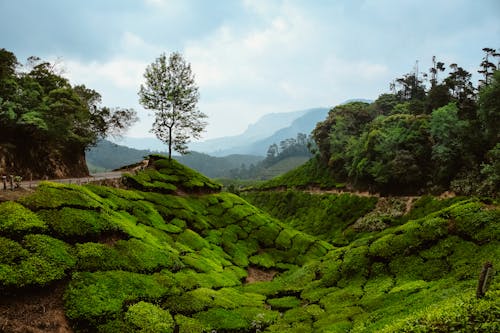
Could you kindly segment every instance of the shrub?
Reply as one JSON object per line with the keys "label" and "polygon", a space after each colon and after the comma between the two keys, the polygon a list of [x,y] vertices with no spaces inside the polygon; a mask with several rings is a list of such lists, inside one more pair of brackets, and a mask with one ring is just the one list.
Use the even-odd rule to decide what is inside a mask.
{"label": "shrub", "polygon": [[159,248],[136,239],[120,240],[112,247],[102,244],[92,243],[76,244],[76,248],[78,260],[78,266],[80,270],[88,271],[105,270],[115,270],[119,269],[136,272],[149,272],[165,268],[176,269],[180,264],[177,256],[172,254],[164,248]]}
{"label": "shrub", "polygon": [[19,199],[20,203],[32,210],[46,209],[64,207],[70,207],[97,210],[103,206],[104,200],[100,197],[86,188],[81,186],[62,184],[47,182],[41,182],[37,187],[37,191],[28,196]]}
{"label": "shrub", "polygon": [[40,218],[50,227],[57,236],[64,238],[71,238],[94,237],[104,232],[114,231],[118,230],[118,227],[105,212],[100,213],[92,210],[86,210],[64,207],[62,209],[56,210],[42,210],[37,213]]}
{"label": "shrub", "polygon": [[0,233],[14,237],[21,237],[28,233],[38,233],[47,231],[47,226],[43,221],[39,219],[37,215],[18,203],[10,201],[0,203]]}
{"label": "shrub", "polygon": [[10,265],[18,262],[29,255],[29,252],[22,247],[18,242],[0,236],[0,264],[6,264]]}
{"label": "shrub", "polygon": [[194,333],[203,332],[208,328],[201,323],[196,319],[184,316],[185,315],[177,314],[175,317],[175,321],[179,328],[179,333]]}
{"label": "shrub", "polygon": [[285,297],[269,299],[267,300],[267,304],[268,304],[273,308],[279,310],[289,309],[298,307],[300,305],[301,301],[295,297],[293,296],[285,296]]}
{"label": "shrub", "polygon": [[186,229],[178,236],[177,241],[186,245],[194,250],[200,250],[205,247],[206,247],[210,244],[198,234],[190,229]]}
{"label": "shrub", "polygon": [[171,287],[161,275],[148,275],[119,271],[107,271],[105,272],[96,272],[92,273],[88,272],[74,273],[64,296],[66,315],[69,319],[75,320],[80,323],[89,323],[93,326],[104,318],[109,318],[121,313],[124,303],[140,299],[153,299],[161,297],[169,293]]}
{"label": "shrub", "polygon": [[174,321],[168,310],[164,310],[153,304],[142,301],[129,307],[125,315],[125,320],[133,326],[136,332],[153,333],[169,333],[173,332],[174,325]]}

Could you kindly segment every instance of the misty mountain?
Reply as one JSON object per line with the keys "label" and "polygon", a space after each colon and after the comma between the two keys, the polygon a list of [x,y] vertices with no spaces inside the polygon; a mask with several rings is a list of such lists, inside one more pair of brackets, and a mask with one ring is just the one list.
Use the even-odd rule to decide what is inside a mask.
{"label": "misty mountain", "polygon": [[246,145],[250,142],[254,142],[265,138],[272,135],[278,130],[287,126],[291,125],[293,121],[312,110],[302,110],[291,112],[266,114],[260,118],[256,123],[249,125],[245,132],[239,135],[211,139],[201,142],[195,142],[190,144],[190,149],[195,151],[208,153],[215,156],[223,156],[238,153],[243,153],[238,148]]}
{"label": "misty mountain", "polygon": [[[240,168],[243,164],[247,166],[260,162],[264,158],[260,156],[242,155],[236,154],[224,157],[214,157],[202,153],[193,152],[182,156],[173,156],[173,158],[183,164],[204,174],[209,177],[228,177],[230,174],[230,170]],[[87,163],[97,168],[101,168],[109,170],[116,169],[126,165],[134,164],[144,159],[144,157],[152,153],[152,150],[140,150],[116,144],[107,140],[100,140],[97,145],[86,152],[86,157]]]}
{"label": "misty mountain", "polygon": [[268,136],[252,142],[248,140],[245,144],[215,151],[208,152],[212,155],[217,156],[223,156],[238,153],[265,156],[268,148],[271,144],[275,143],[279,144],[280,141],[290,138],[296,137],[298,133],[303,133],[309,135],[319,121],[323,121],[327,116],[329,109],[327,108],[316,108],[307,110],[304,114],[293,120],[289,126],[278,128],[275,132]]}
{"label": "misty mountain", "polygon": [[[189,149],[193,151],[201,152],[220,157],[232,154],[245,154],[250,151],[258,152],[257,155],[264,155],[268,147],[259,149],[248,147],[258,141],[263,141],[268,142],[265,139],[276,135],[276,132],[288,128],[297,128],[292,130],[280,140],[287,138],[294,137],[300,132],[308,134],[315,126],[317,121],[323,120],[326,116],[328,108],[315,108],[310,109],[281,113],[273,113],[264,115],[255,123],[250,125],[242,134],[211,139],[200,142],[193,142],[189,144]],[[166,151],[166,145],[156,138],[146,137],[140,138],[124,137],[118,140],[112,140],[117,144],[141,150]],[[298,127],[292,123],[300,118],[306,116],[306,123],[308,118],[307,114],[311,114],[310,123],[302,124]],[[324,111],[324,115],[322,119],[316,121],[318,110]]]}

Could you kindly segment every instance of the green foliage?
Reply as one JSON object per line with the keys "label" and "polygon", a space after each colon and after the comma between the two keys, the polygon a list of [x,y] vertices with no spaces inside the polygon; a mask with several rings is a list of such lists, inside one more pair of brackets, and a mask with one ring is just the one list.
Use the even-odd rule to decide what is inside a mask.
{"label": "green foliage", "polygon": [[167,248],[157,247],[136,239],[119,240],[112,247],[108,245],[96,243],[90,243],[76,244],[76,254],[78,258],[78,268],[83,271],[112,270],[116,270],[120,269],[135,272],[149,272],[158,270],[162,268],[178,269],[182,265],[177,257],[174,253],[169,252]]}
{"label": "green foliage", "polygon": [[78,237],[94,237],[104,232],[109,232],[118,230],[118,228],[112,221],[110,216],[103,212],[98,212],[91,210],[76,209],[67,207],[63,207],[62,209],[56,210],[41,210],[37,213],[39,218],[47,224],[56,235],[64,239]]}
{"label": "green foliage", "polygon": [[135,328],[134,331],[148,333],[169,333],[173,332],[174,325],[174,321],[168,310],[164,310],[155,305],[147,302],[141,301],[129,307],[125,315],[125,319]]}
{"label": "green foliage", "polygon": [[461,120],[458,115],[459,110],[454,102],[433,111],[430,120],[430,131],[433,143],[432,150],[432,158],[435,162],[436,170],[434,170],[436,183],[447,185],[450,180],[456,178],[456,174],[462,167],[471,167],[471,161],[473,161],[472,150],[468,145],[470,144],[467,134],[472,131],[470,122],[466,120]]}
{"label": "green foliage", "polygon": [[484,299],[477,300],[467,296],[465,297],[454,297],[433,305],[427,309],[411,315],[386,326],[379,332],[413,332],[417,327],[419,332],[448,332],[452,331],[459,332],[471,332],[475,331],[484,332],[491,332],[498,331],[500,328],[498,321],[500,314],[500,305],[497,298],[496,300],[491,296]]}
{"label": "green foliage", "polygon": [[[46,226],[42,231],[51,235],[31,234],[36,228],[13,232],[15,224],[9,224],[0,235],[0,292],[23,292],[64,279],[70,280],[64,295],[65,312],[74,330],[97,332],[174,332],[246,332],[251,331],[288,332],[356,332],[390,330],[411,331],[416,327],[423,331],[461,329],[479,330],[476,316],[482,321],[479,327],[495,328],[499,284],[495,273],[486,296],[480,301],[472,300],[465,313],[457,306],[441,312],[453,298],[467,299],[474,293],[478,274],[484,262],[489,261],[496,267],[500,266],[499,211],[495,200],[466,198],[440,200],[429,197],[419,198],[406,216],[408,199],[380,199],[347,195],[314,195],[291,191],[278,193],[252,194],[271,210],[276,207],[277,220],[233,194],[173,195],[89,186],[70,186],[44,185],[55,193],[55,202],[36,200],[36,214],[17,204],[0,204],[1,216],[34,216]],[[374,211],[388,217],[383,231],[357,230],[352,226]],[[325,231],[334,230],[329,240],[337,246],[319,239]],[[298,230],[298,226],[314,231],[318,236]],[[457,317],[469,318],[457,325]],[[63,203],[64,194],[73,204]],[[31,220],[20,218],[26,224]]]}
{"label": "green foliage", "polygon": [[267,303],[274,309],[282,310],[285,309],[295,308],[299,306],[301,302],[300,300],[293,296],[287,296],[279,298],[275,298],[267,300]]}
{"label": "green foliage", "polygon": [[168,62],[165,54],[163,54],[147,67],[144,75],[145,85],[141,84],[139,93],[141,105],[147,109],[155,111],[155,120],[152,130],[160,140],[168,145],[169,161],[173,150],[183,154],[187,153],[187,144],[190,138],[199,138],[206,124],[203,120],[207,116],[196,108],[199,97],[198,88],[195,83],[190,64],[185,61],[180,53],[174,52],[168,57]]}
{"label": "green foliage", "polygon": [[6,238],[0,237],[0,248],[3,250],[0,259],[0,289],[7,287],[11,287],[18,288],[33,285],[43,286],[51,282],[58,280],[63,279],[68,271],[75,266],[76,260],[73,255],[69,245],[57,239],[44,235],[27,235],[20,244]]}
{"label": "green foliage", "polygon": [[101,209],[104,200],[86,188],[77,185],[53,183],[49,182],[42,182],[37,187],[37,191],[29,196],[24,197],[19,200],[20,203],[32,210],[48,209],[66,207],[78,208],[96,210]]}
{"label": "green foliage", "polygon": [[150,155],[149,159],[152,164],[152,168],[149,168],[134,175],[128,174],[124,175],[124,181],[129,186],[144,191],[150,191],[162,193],[174,193],[178,188],[187,191],[218,191],[222,188],[220,184],[215,183],[206,177],[187,167],[174,160],[170,160],[161,155]]}
{"label": "green foliage", "polygon": [[[54,175],[67,165],[76,162],[83,157],[84,150],[95,143],[98,138],[112,134],[119,134],[137,120],[135,111],[131,109],[111,108],[101,106],[101,97],[99,93],[82,85],[72,86],[69,81],[58,73],[57,65],[41,60],[37,57],[28,58],[29,65],[21,70],[14,55],[2,48],[0,57],[8,63],[0,78],[0,126],[2,130],[0,141],[4,144],[12,144],[16,146],[15,154],[6,154],[6,165],[15,165],[15,168],[33,176]],[[32,150],[33,142],[37,142],[37,150]]]}
{"label": "green foliage", "polygon": [[491,155],[499,141],[499,122],[500,76],[498,68],[487,58],[499,56],[495,49],[485,48],[486,55],[481,64],[485,77],[478,89],[474,88],[471,74],[456,64],[450,64],[449,76],[438,82],[438,73],[445,70],[445,64],[434,59],[429,90],[415,73],[407,73],[391,83],[393,94],[381,94],[376,101],[370,104],[358,102],[339,105],[331,109],[326,119],[316,125],[313,135],[318,151],[316,162],[322,174],[310,170],[310,176],[302,175],[303,167],[290,172],[295,177],[279,177],[267,183],[262,187],[291,186],[298,185],[304,187],[323,183],[323,175],[328,173],[330,179],[345,183],[346,187],[379,192],[383,194],[410,195],[424,192],[439,193],[450,189],[462,195],[479,194],[497,196],[498,189]]}
{"label": "green foliage", "polygon": [[284,174],[256,186],[259,189],[267,189],[283,187],[289,188],[304,187],[311,185],[319,186],[321,188],[332,188],[343,187],[342,183],[337,182],[330,172],[322,166],[318,159],[313,158],[304,164]]}
{"label": "green foliage", "polygon": [[165,282],[160,275],[147,275],[120,271],[90,272],[74,273],[71,282],[67,289],[64,297],[65,301],[66,314],[70,319],[82,322],[96,323],[106,317],[111,317],[121,312],[123,305],[127,302],[142,299],[154,299],[168,294],[170,290],[170,285]]}
{"label": "green foliage", "polygon": [[[332,194],[319,195],[306,193],[298,191],[289,190],[285,192],[264,191],[258,192],[245,192],[242,196],[251,203],[263,209],[275,217],[285,222],[296,229],[325,240],[334,240],[342,242],[343,237],[342,232],[351,224],[374,208],[378,198],[372,197],[363,197],[347,194],[336,195]],[[288,248],[293,235],[286,234],[293,231],[283,231],[278,237],[276,246],[284,248]]]}
{"label": "green foliage", "polygon": [[500,122],[500,110],[498,102],[500,99],[500,70],[498,69],[493,73],[491,82],[480,89],[479,94],[479,101],[478,116],[485,141],[487,142],[489,147],[492,147],[500,142],[500,137],[498,125]]}
{"label": "green foliage", "polygon": [[185,231],[178,236],[177,241],[182,243],[186,245],[194,250],[200,250],[203,248],[208,246],[208,242],[195,232],[189,229],[186,229]]}
{"label": "green foliage", "polygon": [[7,202],[0,203],[0,233],[14,237],[18,237],[30,233],[45,232],[47,229],[47,225],[32,212],[16,202],[7,201]]}

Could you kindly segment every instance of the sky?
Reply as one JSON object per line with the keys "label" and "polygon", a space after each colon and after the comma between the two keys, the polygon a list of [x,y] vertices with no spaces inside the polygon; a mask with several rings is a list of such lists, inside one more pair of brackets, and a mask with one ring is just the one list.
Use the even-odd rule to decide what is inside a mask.
{"label": "sky", "polygon": [[273,0],[0,0],[0,47],[15,53],[21,64],[31,55],[54,62],[72,84],[83,84],[101,93],[105,106],[131,108],[137,111],[140,121],[129,130],[127,136],[138,137],[154,136],[150,131],[154,112],[142,109],[137,95],[146,67],[163,53],[180,52],[191,65],[200,94],[199,109],[208,115],[208,125],[203,139],[239,134],[264,114],[299,110],[315,107],[331,107],[353,98],[376,99],[381,93],[388,92],[390,81],[414,70],[417,60],[419,71],[428,71],[433,56],[447,64],[456,63],[470,72],[476,72],[483,56],[482,47],[500,48],[500,0],[492,0]]}

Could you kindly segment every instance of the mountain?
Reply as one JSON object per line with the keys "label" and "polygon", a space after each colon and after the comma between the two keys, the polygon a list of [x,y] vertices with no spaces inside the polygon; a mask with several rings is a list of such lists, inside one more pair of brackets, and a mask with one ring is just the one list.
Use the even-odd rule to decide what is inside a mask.
{"label": "mountain", "polygon": [[[282,113],[273,113],[262,116],[256,123],[249,125],[247,129],[240,135],[217,138],[208,140],[201,142],[197,142],[190,144],[190,149],[195,151],[208,153],[215,156],[223,156],[236,153],[243,153],[238,148],[247,144],[270,136],[279,129],[288,126],[296,119],[311,111],[312,109],[304,110]],[[230,151],[229,154],[225,152]]]}
{"label": "mountain", "polygon": [[[173,156],[174,159],[212,178],[227,177],[230,175],[230,170],[239,168],[244,164],[248,166],[256,164],[264,158],[260,156],[235,154],[223,157],[215,157],[202,153],[192,152],[182,156]],[[116,144],[107,140],[102,140],[97,145],[86,152],[86,159],[90,169],[95,170],[102,168],[110,170],[119,168],[123,166],[133,164],[143,160],[145,156],[151,155],[151,150],[140,150]]]}
{"label": "mountain", "polygon": [[261,137],[260,139],[244,141],[242,144],[232,146],[224,149],[221,145],[217,151],[209,151],[208,153],[215,156],[223,156],[236,153],[243,154],[247,154],[265,156],[268,148],[271,144],[275,143],[279,144],[280,141],[290,138],[296,137],[298,133],[302,133],[309,134],[314,128],[318,122],[324,120],[329,110],[328,108],[316,108],[312,109],[309,109],[301,115],[293,120],[289,125],[279,128],[269,135]]}
{"label": "mountain", "polygon": [[303,133],[309,135],[315,127],[317,123],[324,120],[328,113],[329,109],[325,108],[318,108],[316,109],[312,109],[302,116],[293,121],[291,125],[277,131],[270,136],[255,142],[243,148],[240,152],[246,154],[265,155],[269,146],[274,143],[279,144],[280,141],[290,138],[296,137],[298,133]]}
{"label": "mountain", "polygon": [[[262,116],[256,123],[250,125],[242,134],[211,139],[200,142],[192,142],[189,146],[189,150],[200,152],[219,157],[235,154],[247,154],[264,156],[269,145],[291,137],[295,137],[299,132],[309,134],[315,126],[317,122],[325,119],[329,109],[327,108],[312,108],[298,111],[279,113],[273,113]],[[158,139],[147,137],[142,138],[124,137],[119,140],[113,140],[117,144],[130,147],[141,150],[165,151],[167,146]],[[264,147],[259,147],[260,144],[264,144]]]}
{"label": "mountain", "polygon": [[150,150],[159,152],[167,150],[167,146],[161,141],[155,137],[141,137],[139,138],[125,136],[119,139],[112,139],[112,143],[140,150]]}

